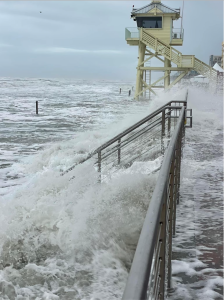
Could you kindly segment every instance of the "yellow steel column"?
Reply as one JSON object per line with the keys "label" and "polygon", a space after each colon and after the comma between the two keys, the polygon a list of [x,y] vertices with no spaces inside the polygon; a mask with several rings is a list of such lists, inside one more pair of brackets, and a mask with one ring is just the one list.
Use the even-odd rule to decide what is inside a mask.
{"label": "yellow steel column", "polygon": [[[169,87],[170,83],[170,71],[165,71],[165,75],[169,74],[167,75],[169,76],[165,77],[164,82],[164,88],[167,89]],[[171,61],[169,59],[165,58],[164,63],[164,67],[171,67]]]}
{"label": "yellow steel column", "polygon": [[[142,92],[142,83],[141,79],[143,79],[143,71],[142,71],[139,69],[137,69],[136,87],[135,93],[135,97],[137,97],[137,95],[138,95],[141,90]],[[141,42],[139,40],[139,50],[138,63],[138,68],[143,61],[144,61],[145,51],[146,46]]]}

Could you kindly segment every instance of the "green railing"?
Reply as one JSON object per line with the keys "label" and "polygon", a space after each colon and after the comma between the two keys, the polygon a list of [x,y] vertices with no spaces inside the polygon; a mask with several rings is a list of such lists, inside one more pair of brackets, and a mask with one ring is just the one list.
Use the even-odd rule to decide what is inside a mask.
{"label": "green railing", "polygon": [[171,34],[172,39],[182,39],[183,41],[184,37],[184,29],[182,28],[173,28],[172,31],[172,36]]}
{"label": "green railing", "polygon": [[125,37],[126,41],[128,39],[133,39],[131,38],[135,39],[139,39],[140,34],[139,33],[139,29],[135,27],[131,28],[125,28]]}
{"label": "green railing", "polygon": [[[132,28],[125,28],[125,39],[139,39],[140,34],[139,33],[139,28],[135,27],[130,27]],[[171,38],[174,39],[184,39],[184,29],[182,28],[173,28],[171,34]]]}

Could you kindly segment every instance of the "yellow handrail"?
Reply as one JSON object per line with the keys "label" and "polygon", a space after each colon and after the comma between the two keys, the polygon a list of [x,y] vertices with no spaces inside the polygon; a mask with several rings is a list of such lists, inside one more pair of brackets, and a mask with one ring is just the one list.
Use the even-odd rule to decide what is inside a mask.
{"label": "yellow handrail", "polygon": [[[141,41],[148,46],[153,49],[160,54],[161,54],[166,58],[178,65],[178,67],[182,67],[195,69],[197,72],[209,78],[210,79],[214,79],[217,75],[217,71],[205,63],[194,57],[194,55],[182,55],[182,53],[164,42],[142,28],[140,30],[140,41]],[[186,59],[188,56],[190,64],[189,65],[186,63]]]}

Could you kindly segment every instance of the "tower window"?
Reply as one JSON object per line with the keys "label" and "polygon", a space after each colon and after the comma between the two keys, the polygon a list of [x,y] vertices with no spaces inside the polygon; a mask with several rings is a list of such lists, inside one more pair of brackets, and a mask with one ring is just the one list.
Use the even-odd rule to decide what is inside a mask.
{"label": "tower window", "polygon": [[137,22],[137,27],[148,28],[162,28],[162,17],[138,17],[136,18]]}

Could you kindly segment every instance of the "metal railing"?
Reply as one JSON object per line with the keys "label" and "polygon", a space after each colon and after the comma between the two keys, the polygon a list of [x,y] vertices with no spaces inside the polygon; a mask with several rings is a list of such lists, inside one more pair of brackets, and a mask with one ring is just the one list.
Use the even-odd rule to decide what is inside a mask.
{"label": "metal railing", "polygon": [[162,40],[157,38],[146,30],[142,28],[139,30],[140,34],[140,41],[141,41],[147,46],[153,49],[157,52],[170,60],[176,64],[181,67],[182,53],[176,49],[167,44]]}
{"label": "metal railing", "polygon": [[125,28],[125,37],[126,41],[128,39],[134,38],[135,39],[139,39],[140,35],[139,33],[139,29],[135,27],[131,28]]}
{"label": "metal railing", "polygon": [[136,160],[146,161],[153,157],[163,154],[168,144],[170,135],[171,136],[176,124],[176,120],[183,105],[186,106],[186,101],[171,101],[125,131],[103,145],[96,150],[97,156],[95,164],[99,173],[99,181],[103,181],[107,178],[112,176],[112,174],[117,172],[121,168],[127,168]]}
{"label": "metal railing", "polygon": [[190,115],[191,119],[190,125],[186,126],[186,109],[182,106],[173,134],[166,151],[154,191],[149,206],[140,236],[126,286],[122,300],[165,299],[167,291],[171,286],[171,268],[172,246],[172,235],[175,234],[176,206],[179,202],[180,169],[182,150],[182,138],[186,127],[192,126],[192,110]]}
{"label": "metal railing", "polygon": [[[143,119],[108,141],[91,153],[84,159],[67,170],[62,175],[74,169],[77,164],[83,163],[91,158],[95,158],[95,166],[98,173],[100,182],[116,171],[121,167],[125,168],[138,159],[147,160],[155,152],[164,154],[164,158],[153,194],[148,209],[137,246],[125,290],[123,296],[122,300],[165,299],[167,291],[171,286],[172,235],[175,234],[176,206],[179,202],[180,171],[182,150],[182,140],[186,127],[192,127],[192,110],[187,108],[187,99],[188,93],[186,93],[186,100],[182,100],[170,101]],[[187,112],[191,113],[187,117]]]}
{"label": "metal railing", "polygon": [[[184,55],[180,52],[163,41],[157,38],[153,35],[146,29],[142,28],[125,28],[125,39],[138,39],[142,42],[148,47],[154,50],[159,54],[163,56],[173,62],[179,67],[187,68],[191,68],[195,70],[199,73],[210,79],[214,87],[217,79],[217,71],[208,65],[196,58],[192,55]],[[183,39],[183,35],[184,33],[183,29],[173,29],[171,36],[172,39],[181,38]]]}
{"label": "metal railing", "polygon": [[98,172],[98,180],[102,182],[120,169],[129,167],[136,159],[144,161],[159,155],[163,154],[169,142],[170,137],[175,128],[180,111],[184,105],[186,110],[187,101],[177,100],[175,101],[170,101],[149,115],[99,147],[94,151],[88,154],[87,157],[78,162],[61,174],[63,175],[76,167],[76,165],[83,163],[91,158],[94,159],[94,164],[95,168]]}
{"label": "metal railing", "polygon": [[[128,39],[134,38],[139,39],[140,37],[139,28],[135,27],[130,27],[132,28],[125,28],[125,37],[126,41]],[[184,39],[184,29],[182,28],[172,28],[171,34],[171,38],[174,39]],[[147,29],[146,27],[145,29]]]}
{"label": "metal railing", "polygon": [[172,28],[172,33],[171,35],[172,39],[182,39],[183,41],[184,37],[184,29],[182,28]]}

